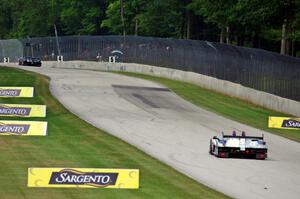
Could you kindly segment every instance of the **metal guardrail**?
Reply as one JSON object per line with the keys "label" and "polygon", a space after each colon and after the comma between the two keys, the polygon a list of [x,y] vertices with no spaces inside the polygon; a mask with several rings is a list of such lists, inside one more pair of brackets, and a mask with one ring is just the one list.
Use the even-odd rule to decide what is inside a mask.
{"label": "metal guardrail", "polygon": [[[109,61],[109,56],[115,56],[117,62],[125,62],[145,64],[172,68],[187,71],[191,71],[240,84],[244,86],[249,87],[294,100],[300,101],[300,59],[282,55],[258,49],[245,48],[223,44],[203,41],[168,39],[147,37],[129,36],[67,36],[58,38],[61,53],[65,61],[74,60]],[[2,61],[4,57],[10,57],[10,60],[16,61],[19,56],[26,55],[39,57],[43,60],[57,60],[58,50],[55,37],[46,37],[42,38],[31,38],[16,40],[4,40],[0,41],[0,58]]]}

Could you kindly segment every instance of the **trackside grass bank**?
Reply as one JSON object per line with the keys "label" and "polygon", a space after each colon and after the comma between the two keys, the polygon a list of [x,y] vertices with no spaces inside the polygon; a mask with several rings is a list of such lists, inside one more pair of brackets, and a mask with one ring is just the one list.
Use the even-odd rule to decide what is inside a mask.
{"label": "trackside grass bank", "polygon": [[[156,198],[162,199],[167,198],[219,198],[228,198],[228,197],[207,187],[202,185],[154,159],[130,145],[102,131],[83,121],[69,112],[55,99],[51,95],[49,91],[49,80],[44,76],[12,68],[0,67],[0,86],[31,86],[35,87],[35,98],[0,98],[0,103],[44,104],[47,105],[47,118],[22,118],[22,120],[43,120],[48,121],[48,137],[4,136],[0,136],[0,199],[20,199],[24,198],[31,199],[74,199],[127,198],[147,198],[151,199]],[[27,167],[57,167],[102,168],[129,168],[140,169],[140,190],[93,189],[73,189],[27,188]],[[1,117],[0,119],[16,119],[20,120],[20,118],[7,118]]]}
{"label": "trackside grass bank", "polygon": [[300,142],[300,130],[290,130],[272,129],[268,128],[268,117],[271,116],[287,116],[287,115],[257,106],[256,106],[245,101],[206,89],[196,85],[179,81],[158,77],[141,74],[132,73],[124,72],[118,72],[116,73],[134,77],[141,78],[157,82],[166,86],[178,95],[198,106],[206,109],[228,118],[253,127],[264,130],[269,132],[295,141]]}

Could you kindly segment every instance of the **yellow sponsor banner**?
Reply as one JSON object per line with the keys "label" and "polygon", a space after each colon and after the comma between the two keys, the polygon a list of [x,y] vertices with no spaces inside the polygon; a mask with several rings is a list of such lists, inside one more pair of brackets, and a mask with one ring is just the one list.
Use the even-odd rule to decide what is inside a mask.
{"label": "yellow sponsor banner", "polygon": [[34,88],[32,87],[0,87],[0,97],[33,97],[34,92]]}
{"label": "yellow sponsor banner", "polygon": [[0,120],[0,135],[13,135],[32,136],[46,136],[47,134],[47,122],[33,121],[14,121]]}
{"label": "yellow sponsor banner", "polygon": [[1,104],[0,102],[0,116],[20,117],[45,117],[46,115],[46,107],[45,105],[41,105],[17,104]]}
{"label": "yellow sponsor banner", "polygon": [[287,129],[300,130],[300,118],[281,117],[272,117],[270,116],[269,118],[268,127],[271,128]]}
{"label": "yellow sponsor banner", "polygon": [[62,188],[105,188],[128,189],[139,189],[139,169],[110,169],[88,168],[28,168],[28,187],[39,187]]}

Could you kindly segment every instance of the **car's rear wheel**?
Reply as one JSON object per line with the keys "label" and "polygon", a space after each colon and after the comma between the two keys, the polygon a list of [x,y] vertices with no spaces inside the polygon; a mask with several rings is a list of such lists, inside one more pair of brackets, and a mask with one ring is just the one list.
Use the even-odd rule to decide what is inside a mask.
{"label": "car's rear wheel", "polygon": [[229,158],[229,152],[220,151],[222,152],[218,152],[218,157],[223,158]]}
{"label": "car's rear wheel", "polygon": [[209,152],[212,156],[213,154],[213,146],[211,141],[210,140]]}
{"label": "car's rear wheel", "polygon": [[255,158],[261,160],[265,160],[266,158],[266,154],[262,153],[257,153],[255,156]]}

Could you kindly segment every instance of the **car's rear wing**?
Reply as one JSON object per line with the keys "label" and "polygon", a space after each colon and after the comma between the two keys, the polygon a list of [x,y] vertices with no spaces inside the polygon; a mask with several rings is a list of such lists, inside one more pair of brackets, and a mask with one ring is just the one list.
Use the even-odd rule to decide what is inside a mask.
{"label": "car's rear wing", "polygon": [[246,136],[240,135],[224,135],[222,132],[222,137],[225,138],[242,138],[251,139],[255,139],[264,140],[264,134],[261,135],[263,136],[248,136],[244,135]]}

